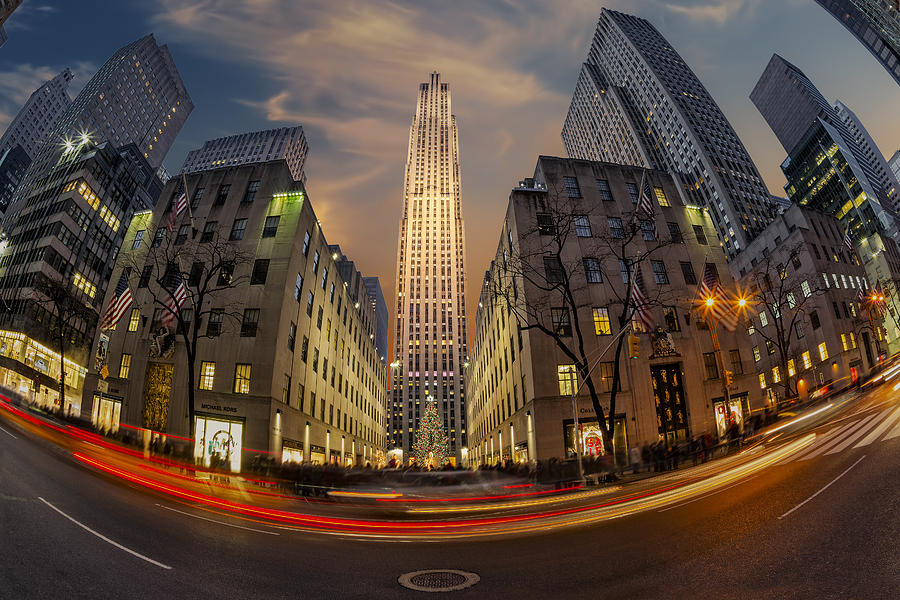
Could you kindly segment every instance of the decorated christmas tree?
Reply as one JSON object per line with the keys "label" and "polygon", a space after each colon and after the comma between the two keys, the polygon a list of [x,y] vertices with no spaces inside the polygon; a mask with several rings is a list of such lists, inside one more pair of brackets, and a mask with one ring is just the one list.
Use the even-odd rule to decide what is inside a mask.
{"label": "decorated christmas tree", "polygon": [[433,399],[428,399],[426,403],[425,413],[416,432],[415,442],[413,448],[418,466],[430,468],[442,467],[449,455],[449,443],[438,411],[437,404]]}

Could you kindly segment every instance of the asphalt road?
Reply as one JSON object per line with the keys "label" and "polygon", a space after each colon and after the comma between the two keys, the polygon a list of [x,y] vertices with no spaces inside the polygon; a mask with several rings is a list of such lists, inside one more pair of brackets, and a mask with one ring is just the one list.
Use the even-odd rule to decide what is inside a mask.
{"label": "asphalt road", "polygon": [[471,588],[446,595],[476,598],[587,597],[598,598],[682,598],[697,595],[713,598],[900,598],[900,436],[889,438],[900,418],[898,393],[884,386],[877,392],[852,401],[806,424],[819,434],[815,443],[789,459],[708,494],[661,508],[598,524],[533,534],[436,542],[367,541],[350,536],[300,532],[211,512],[109,477],[73,461],[70,453],[34,438],[8,421],[0,421],[0,598],[388,598],[424,595],[399,586],[398,576],[411,571],[444,568],[476,572],[481,580]]}

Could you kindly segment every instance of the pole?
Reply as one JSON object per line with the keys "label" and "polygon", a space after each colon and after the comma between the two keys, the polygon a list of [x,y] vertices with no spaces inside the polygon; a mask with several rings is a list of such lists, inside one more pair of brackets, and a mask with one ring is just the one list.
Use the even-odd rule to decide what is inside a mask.
{"label": "pole", "polygon": [[725,407],[726,432],[729,426],[730,428],[732,418],[730,406],[730,399],[725,371],[724,362],[721,351],[717,333],[717,320],[707,317],[707,323],[711,332],[714,351],[717,359],[717,363],[720,373],[720,377],[722,384]]}

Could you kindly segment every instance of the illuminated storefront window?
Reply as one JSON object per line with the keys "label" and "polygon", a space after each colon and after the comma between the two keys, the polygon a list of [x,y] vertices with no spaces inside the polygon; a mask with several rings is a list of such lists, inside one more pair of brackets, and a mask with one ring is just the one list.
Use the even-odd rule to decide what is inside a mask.
{"label": "illuminated storefront window", "polygon": [[118,431],[120,422],[120,416],[122,404],[122,398],[116,396],[102,395],[96,392],[93,394],[92,413],[91,423],[100,430],[108,430],[114,433]]}
{"label": "illuminated storefront window", "polygon": [[213,466],[229,468],[234,472],[240,471],[243,422],[207,417],[196,417],[194,458],[200,460],[205,467]]}

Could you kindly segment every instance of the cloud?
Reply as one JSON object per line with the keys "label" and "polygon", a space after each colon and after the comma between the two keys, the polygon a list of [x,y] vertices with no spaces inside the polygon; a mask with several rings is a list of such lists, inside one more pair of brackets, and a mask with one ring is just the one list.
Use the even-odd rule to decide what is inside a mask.
{"label": "cloud", "polygon": [[756,9],[760,0],[703,0],[699,2],[679,0],[672,2],[665,2],[664,7],[670,11],[684,16],[691,20],[698,21],[711,21],[721,25],[738,15],[750,13]]}
{"label": "cloud", "polygon": [[[33,92],[41,85],[61,72],[64,67],[37,66],[26,63],[22,63],[7,71],[0,71],[0,131],[4,130]],[[69,92],[72,97],[85,85],[97,68],[95,64],[87,61],[77,61],[70,66],[74,76],[73,80],[70,84]]]}
{"label": "cloud", "polygon": [[56,12],[56,7],[49,5],[40,5],[29,2],[24,2],[17,8],[3,26],[9,31],[29,31],[34,29],[33,25],[36,20],[52,14]]}

